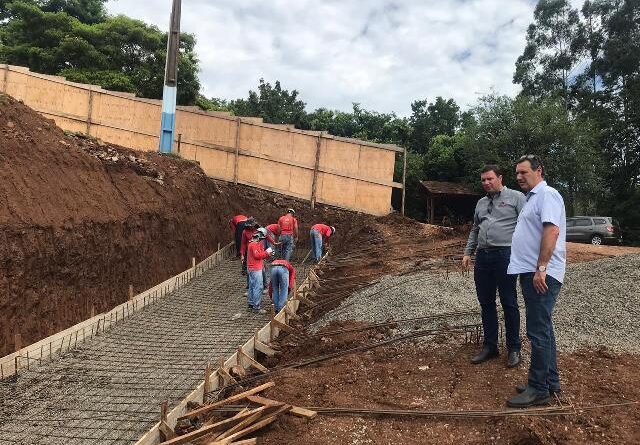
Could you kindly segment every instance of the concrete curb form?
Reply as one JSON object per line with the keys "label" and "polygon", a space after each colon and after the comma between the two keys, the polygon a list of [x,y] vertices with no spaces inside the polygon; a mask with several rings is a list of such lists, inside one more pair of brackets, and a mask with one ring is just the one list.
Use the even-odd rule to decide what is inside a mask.
{"label": "concrete curb form", "polygon": [[99,334],[108,330],[117,323],[140,311],[188,283],[193,279],[200,276],[206,271],[216,266],[233,255],[235,251],[234,244],[230,243],[196,265],[194,258],[192,267],[133,297],[128,301],[117,306],[107,312],[100,314],[19,350],[0,359],[0,380],[16,374],[22,369],[29,369],[31,362],[41,363],[46,359],[52,360],[54,356],[70,350]]}
{"label": "concrete curb form", "polygon": [[[208,382],[203,381],[199,386],[168,413],[166,422],[173,430],[178,418],[187,413],[187,402],[203,403],[205,382],[210,391],[220,388],[220,381],[223,377],[217,368],[211,374]],[[328,254],[326,254],[319,263],[311,268],[304,281],[295,291],[282,310],[274,316],[275,320],[281,323],[287,324],[290,313],[295,315],[301,302],[297,297],[298,293],[305,294],[319,285],[319,280],[315,271],[325,260]],[[255,341],[268,344],[279,335],[280,330],[270,322],[257,331],[253,337],[240,347],[243,354],[255,359]],[[161,443],[160,430],[160,421],[134,444],[136,445],[156,445]],[[238,365],[248,369],[251,365],[236,352],[223,362],[225,368]]]}

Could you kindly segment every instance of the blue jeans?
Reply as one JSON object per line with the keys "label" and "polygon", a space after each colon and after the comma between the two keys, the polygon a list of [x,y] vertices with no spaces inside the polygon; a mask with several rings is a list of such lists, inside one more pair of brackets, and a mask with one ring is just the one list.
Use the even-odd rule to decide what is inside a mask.
{"label": "blue jeans", "polygon": [[257,271],[248,271],[248,278],[249,282],[248,293],[248,304],[254,308],[259,309],[261,304],[263,288],[263,270],[259,270]]}
{"label": "blue jeans", "polygon": [[533,285],[533,273],[520,274],[520,283],[526,307],[526,325],[527,335],[531,343],[531,361],[528,376],[528,385],[543,394],[547,394],[550,389],[559,390],[560,384],[557,366],[556,343],[552,319],[553,310],[562,285],[559,281],[549,275],[545,276],[548,289],[545,294],[538,294]]}
{"label": "blue jeans", "polygon": [[498,343],[498,317],[496,305],[496,289],[499,295],[504,314],[507,348],[509,352],[516,352],[521,350],[520,327],[520,317],[516,293],[517,275],[507,275],[507,268],[509,264],[511,251],[510,247],[486,250],[479,249],[476,256],[474,271],[474,277],[477,296],[480,303],[484,335],[484,348],[497,351]]}
{"label": "blue jeans", "polygon": [[322,257],[323,240],[322,235],[319,231],[315,230],[310,230],[310,237],[312,252],[316,263],[319,263]]}
{"label": "blue jeans", "polygon": [[293,234],[285,234],[279,236],[279,242],[283,244],[281,244],[282,251],[282,255],[285,260],[290,261],[291,256],[292,256],[295,245],[294,246]]}
{"label": "blue jeans", "polygon": [[288,295],[289,275],[289,271],[285,266],[277,265],[272,267],[271,275],[272,297],[275,307],[276,312],[278,312],[283,308],[286,303]]}

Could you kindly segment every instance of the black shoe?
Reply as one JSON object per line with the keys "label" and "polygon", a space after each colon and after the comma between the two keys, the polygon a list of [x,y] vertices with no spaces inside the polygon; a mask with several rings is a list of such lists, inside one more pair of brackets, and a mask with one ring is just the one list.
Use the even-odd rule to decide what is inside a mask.
{"label": "black shoe", "polygon": [[513,368],[517,366],[521,363],[522,359],[521,352],[519,351],[508,352],[508,354],[506,366],[508,368]]}
{"label": "black shoe", "polygon": [[499,356],[499,350],[483,349],[482,351],[471,359],[471,363],[474,364],[479,364],[491,359],[495,358]]}
{"label": "black shoe", "polygon": [[[526,384],[518,384],[515,389],[518,394],[522,393],[526,390],[527,386]],[[562,390],[559,388],[555,389],[550,389],[549,391],[551,396],[557,395],[558,396],[562,395]]]}
{"label": "black shoe", "polygon": [[541,394],[532,388],[527,386],[523,392],[512,398],[507,401],[507,406],[514,408],[526,408],[534,406],[546,405],[550,403],[550,398],[549,394]]}

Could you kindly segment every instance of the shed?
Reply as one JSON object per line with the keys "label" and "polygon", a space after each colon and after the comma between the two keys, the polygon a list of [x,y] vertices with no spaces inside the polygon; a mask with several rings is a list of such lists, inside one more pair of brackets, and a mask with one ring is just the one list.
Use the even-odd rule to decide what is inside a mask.
{"label": "shed", "polygon": [[443,225],[458,224],[462,224],[472,221],[476,203],[482,195],[474,191],[465,184],[451,182],[435,181],[420,181],[426,195],[426,216],[427,222],[432,224],[443,223]]}

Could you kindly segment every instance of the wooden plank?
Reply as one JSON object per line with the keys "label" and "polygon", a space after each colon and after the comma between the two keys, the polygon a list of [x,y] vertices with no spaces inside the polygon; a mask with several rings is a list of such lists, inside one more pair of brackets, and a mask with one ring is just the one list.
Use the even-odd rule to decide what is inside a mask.
{"label": "wooden plank", "polygon": [[299,336],[304,336],[301,332],[294,328],[273,318],[271,322],[276,328],[289,333]]}
{"label": "wooden plank", "polygon": [[218,431],[223,431],[227,428],[236,424],[253,414],[253,412],[248,412],[243,415],[226,419],[199,429],[164,442],[163,445],[178,445],[187,443],[193,440]]}
{"label": "wooden plank", "polygon": [[251,411],[252,415],[243,420],[231,428],[227,430],[215,439],[217,440],[221,440],[232,435],[233,434],[244,429],[255,422],[263,415],[263,411],[268,407],[262,407]]}
{"label": "wooden plank", "polygon": [[241,357],[248,361],[250,365],[251,366],[257,369],[261,372],[263,373],[267,373],[269,372],[268,368],[267,368],[258,362],[253,358],[247,354],[242,350],[242,347],[238,347],[238,357]]}
{"label": "wooden plank", "polygon": [[211,442],[210,445],[227,445],[231,443],[236,439],[243,437],[251,433],[260,429],[276,420],[279,415],[288,411],[291,409],[291,405],[285,405],[270,416],[269,416],[245,429],[235,433],[232,435],[220,441]]}
{"label": "wooden plank", "polygon": [[[289,413],[297,416],[309,419],[313,419],[317,416],[317,412],[296,406],[292,406],[292,407]],[[277,401],[259,396],[248,396],[246,399],[254,403],[265,406],[273,406],[274,404],[283,403]]]}
{"label": "wooden plank", "polygon": [[233,402],[241,400],[245,398],[250,395],[254,395],[267,389],[275,386],[275,382],[271,381],[251,389],[227,398],[225,399],[206,406],[192,411],[177,419],[179,421],[187,419],[204,414],[211,411],[216,408]]}
{"label": "wooden plank", "polygon": [[303,408],[299,407],[293,406],[289,413],[298,417],[306,418],[308,419],[312,419],[316,417],[317,416],[317,412]]}
{"label": "wooden plank", "polygon": [[247,439],[234,442],[230,443],[229,445],[256,445],[257,443],[257,438],[250,438],[252,439]]}
{"label": "wooden plank", "polygon": [[266,398],[259,396],[253,395],[251,396],[247,396],[247,400],[248,400],[254,403],[265,406],[272,406],[280,404],[284,404],[281,402]]}
{"label": "wooden plank", "polygon": [[270,346],[258,340],[257,339],[254,343],[254,349],[255,349],[264,354],[270,357],[275,356],[278,351],[274,349]]}

